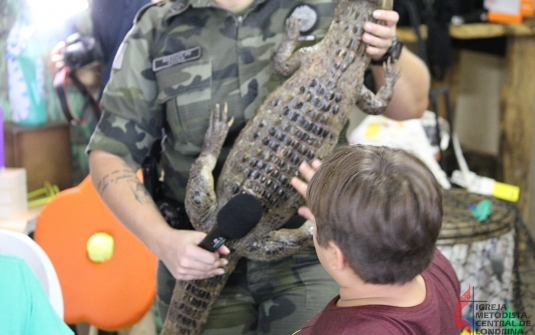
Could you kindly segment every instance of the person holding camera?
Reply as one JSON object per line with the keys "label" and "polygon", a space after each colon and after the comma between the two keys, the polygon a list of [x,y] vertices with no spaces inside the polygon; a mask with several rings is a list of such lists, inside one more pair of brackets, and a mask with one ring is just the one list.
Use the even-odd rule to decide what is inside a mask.
{"label": "person holding camera", "polygon": [[[74,125],[71,139],[74,156],[72,169],[73,173],[73,184],[77,184],[87,176],[89,172],[87,158],[82,152],[89,141],[89,137],[101,115],[101,109],[99,102],[103,90],[110,76],[114,57],[124,37],[132,26],[135,15],[139,9],[150,2],[150,0],[93,0],[91,4],[91,17],[93,32],[92,36],[85,36],[75,33],[64,41],[60,41],[50,52],[47,65],[54,78],[53,86],[63,115],[68,124]],[[79,110],[71,109],[69,102],[68,88],[74,87],[86,101],[86,105]]]}
{"label": "person holding camera", "polygon": [[[224,274],[228,249],[223,245],[214,253],[197,246],[207,236],[204,232],[170,228],[136,173],[152,144],[165,133],[160,164],[165,196],[183,203],[190,166],[199,154],[211,111],[216,103],[228,103],[229,117],[235,118],[217,166],[222,165],[234,139],[262,102],[283,80],[274,74],[271,56],[285,34],[285,20],[294,12],[307,22],[300,32],[304,44],[317,41],[323,37],[333,18],[334,4],[330,0],[281,1],[259,0],[168,0],[149,6],[139,13],[133,28],[126,37],[114,63],[112,74],[102,97],[103,114],[87,148],[89,156],[91,178],[101,197],[118,219],[158,256],[158,300],[160,316],[164,321],[176,279],[189,280],[206,278]],[[289,334],[321,310],[339,289],[322,267],[311,248],[275,262],[260,262],[243,259],[231,276],[211,312],[203,334]],[[397,60],[397,67],[404,69],[394,88],[394,95],[385,115],[398,119],[420,117],[427,107],[430,79],[426,65],[405,47],[396,54],[391,54],[398,18],[397,12],[377,9],[373,17],[386,23],[382,25],[371,22],[365,23],[362,38],[368,45],[366,52],[380,64],[371,66],[371,72],[378,86],[382,84],[384,70],[381,61],[387,53]]]}
{"label": "person holding camera", "polygon": [[[83,36],[79,34],[72,35],[64,41],[60,41],[52,50],[49,57],[48,66],[54,76],[66,66],[70,72],[76,72],[76,76],[85,87],[95,89],[100,88],[102,91],[109,79],[114,58],[124,37],[131,28],[137,11],[151,0],[116,0],[112,1],[102,0],[93,0],[91,11],[91,18],[93,29],[93,36]],[[71,80],[67,77],[66,84],[73,85]]]}

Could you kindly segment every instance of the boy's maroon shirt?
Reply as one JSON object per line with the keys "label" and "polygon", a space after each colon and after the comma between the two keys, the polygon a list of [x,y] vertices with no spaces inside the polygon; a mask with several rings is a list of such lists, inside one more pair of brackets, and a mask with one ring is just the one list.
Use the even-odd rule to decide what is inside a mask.
{"label": "boy's maroon shirt", "polygon": [[349,307],[337,307],[336,303],[340,297],[335,297],[322,311],[300,328],[294,335],[338,335],[371,334],[378,335],[382,334],[397,335],[405,334],[410,335],[420,334],[433,335],[458,335],[461,331],[454,322],[454,311],[460,295],[460,285],[455,272],[448,260],[436,249],[433,262],[427,270],[422,273],[426,286],[426,298],[421,304],[411,307],[399,307],[380,305],[372,305]]}

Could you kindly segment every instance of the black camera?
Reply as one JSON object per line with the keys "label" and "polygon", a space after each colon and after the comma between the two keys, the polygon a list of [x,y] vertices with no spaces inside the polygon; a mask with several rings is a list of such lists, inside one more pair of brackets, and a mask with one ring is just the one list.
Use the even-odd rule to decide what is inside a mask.
{"label": "black camera", "polygon": [[66,46],[63,52],[65,65],[72,71],[74,71],[94,62],[102,60],[103,56],[102,50],[100,44],[92,37],[88,36],[84,36],[78,33],[76,33],[66,38]]}

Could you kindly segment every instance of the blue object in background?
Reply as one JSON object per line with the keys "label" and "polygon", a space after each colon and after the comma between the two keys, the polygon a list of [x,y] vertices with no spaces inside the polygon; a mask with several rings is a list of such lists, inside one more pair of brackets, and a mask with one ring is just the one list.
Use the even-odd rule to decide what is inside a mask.
{"label": "blue object in background", "polygon": [[12,113],[11,117],[14,123],[21,125],[34,126],[44,124],[47,120],[46,102],[44,84],[44,68],[40,48],[34,37],[34,27],[21,20],[17,20],[10,32],[7,39],[6,52],[8,75],[8,95]]}

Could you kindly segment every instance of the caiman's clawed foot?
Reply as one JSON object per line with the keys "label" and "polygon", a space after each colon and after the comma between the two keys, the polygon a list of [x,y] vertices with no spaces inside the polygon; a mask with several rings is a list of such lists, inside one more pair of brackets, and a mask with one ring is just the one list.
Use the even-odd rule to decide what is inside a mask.
{"label": "caiman's clawed foot", "polygon": [[385,73],[385,86],[389,87],[393,92],[393,87],[395,83],[399,78],[400,76],[401,70],[396,67],[391,61],[391,57],[383,64],[383,68]]}
{"label": "caiman's clawed foot", "polygon": [[301,61],[300,60],[301,55],[298,53],[292,54],[297,44],[300,35],[301,21],[296,14],[292,14],[286,21],[286,36],[279,46],[275,54],[273,61],[275,70],[282,75],[289,76],[295,72],[300,66]]}
{"label": "caiman's clawed foot", "polygon": [[229,130],[233,123],[234,118],[232,118],[227,123],[228,115],[228,105],[226,102],[224,106],[222,113],[220,110],[220,105],[216,104],[214,112],[211,115],[209,126],[206,132],[204,140],[203,148],[200,155],[212,154],[217,158],[228,133]]}
{"label": "caiman's clawed foot", "polygon": [[301,20],[297,14],[292,14],[286,21],[286,35],[288,39],[296,41],[300,35],[300,31],[302,24]]}
{"label": "caiman's clawed foot", "polygon": [[217,104],[211,116],[208,129],[204,139],[203,147],[197,160],[192,164],[186,192],[185,202],[187,213],[193,225],[196,230],[207,231],[211,229],[215,222],[215,216],[217,208],[217,200],[214,188],[214,181],[212,172],[216,165],[218,157],[229,130],[233,122],[233,118],[227,122],[228,106],[227,103],[221,113],[219,104]]}
{"label": "caiman's clawed foot", "polygon": [[400,70],[398,70],[389,58],[383,65],[383,67],[385,74],[385,80],[384,84],[375,95],[372,91],[370,91],[364,84],[361,88],[361,94],[360,98],[357,102],[357,106],[364,112],[368,114],[375,115],[382,114],[385,110],[393,95],[394,86],[400,75]]}

